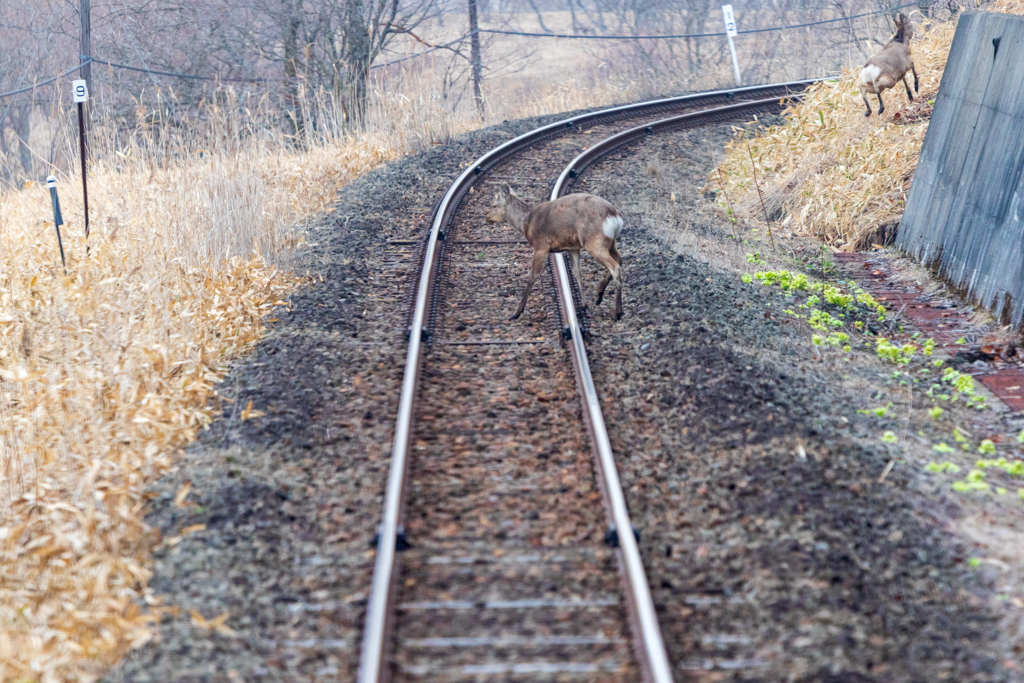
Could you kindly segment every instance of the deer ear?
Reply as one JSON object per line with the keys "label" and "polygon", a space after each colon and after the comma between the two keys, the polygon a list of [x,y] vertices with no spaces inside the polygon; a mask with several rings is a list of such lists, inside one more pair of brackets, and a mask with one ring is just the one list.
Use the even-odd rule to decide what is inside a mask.
{"label": "deer ear", "polygon": [[500,195],[506,198],[512,195],[512,191],[510,186],[506,183],[502,183],[499,188]]}

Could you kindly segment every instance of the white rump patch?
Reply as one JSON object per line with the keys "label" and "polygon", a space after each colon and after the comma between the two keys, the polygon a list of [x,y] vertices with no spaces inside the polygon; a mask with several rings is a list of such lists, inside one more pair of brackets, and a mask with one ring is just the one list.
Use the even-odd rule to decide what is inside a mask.
{"label": "white rump patch", "polygon": [[604,220],[602,229],[604,234],[611,239],[617,239],[623,227],[623,218],[619,215],[609,215]]}
{"label": "white rump patch", "polygon": [[869,64],[863,68],[860,74],[860,81],[866,85],[873,85],[874,81],[881,75],[881,69],[876,65]]}

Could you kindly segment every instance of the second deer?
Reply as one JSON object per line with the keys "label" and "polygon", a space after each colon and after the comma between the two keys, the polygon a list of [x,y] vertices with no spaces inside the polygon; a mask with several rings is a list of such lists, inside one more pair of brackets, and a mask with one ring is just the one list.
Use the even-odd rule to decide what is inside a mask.
{"label": "second deer", "polygon": [[867,109],[865,116],[870,116],[872,112],[867,94],[872,93],[877,95],[879,103],[878,115],[884,113],[884,105],[881,94],[885,90],[894,87],[901,80],[905,86],[909,101],[913,101],[913,96],[906,79],[907,71],[912,72],[914,77],[914,90],[919,92],[917,76],[909,46],[913,34],[912,27],[905,14],[899,13],[896,24],[897,31],[891,40],[878,52],[872,55],[860,73],[860,91]]}
{"label": "second deer", "polygon": [[548,253],[570,252],[573,273],[583,295],[582,279],[580,273],[580,250],[584,248],[609,271],[597,290],[596,306],[601,303],[606,287],[612,279],[616,285],[616,319],[623,317],[621,259],[615,244],[623,226],[621,214],[607,201],[591,194],[572,194],[531,207],[513,192],[509,185],[503,183],[497,192],[494,204],[485,219],[489,223],[507,223],[522,231],[533,250],[531,269],[527,284],[518,308],[511,319],[517,319],[523,312],[530,292],[537,277],[543,270]]}

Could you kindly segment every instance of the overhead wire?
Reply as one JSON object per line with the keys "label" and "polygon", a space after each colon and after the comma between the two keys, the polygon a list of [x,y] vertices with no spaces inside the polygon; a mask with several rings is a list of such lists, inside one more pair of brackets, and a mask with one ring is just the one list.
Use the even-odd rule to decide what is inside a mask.
{"label": "overhead wire", "polygon": [[[600,35],[557,33],[544,33],[490,29],[475,29],[456,39],[421,52],[384,63],[370,66],[370,70],[383,68],[415,59],[456,44],[477,33],[543,38],[634,41],[640,40],[703,38],[722,37],[728,35],[724,32],[692,34],[612,35]],[[113,68],[145,73],[151,77],[162,76],[207,81],[260,83],[278,82],[284,79],[208,76],[151,69],[139,55],[144,67],[119,63],[94,57],[90,57],[78,65],[60,74],[26,87],[0,94],[0,99],[17,95],[54,82],[79,70],[89,63],[103,64]],[[893,8],[806,23],[758,29],[747,29],[738,31],[739,35],[799,29],[851,20],[917,6],[917,3],[907,3]],[[132,39],[134,50],[140,52]]]}
{"label": "overhead wire", "polygon": [[[697,34],[661,34],[639,35],[605,35],[550,33],[516,31],[493,29],[479,29],[480,33],[528,37],[593,40],[624,40],[683,39],[721,37],[727,36],[726,32],[701,33]],[[917,6],[917,2],[901,5],[893,8],[806,23],[758,29],[748,29],[736,31],[740,35],[790,30],[834,23],[875,15],[888,13],[894,10]]]}

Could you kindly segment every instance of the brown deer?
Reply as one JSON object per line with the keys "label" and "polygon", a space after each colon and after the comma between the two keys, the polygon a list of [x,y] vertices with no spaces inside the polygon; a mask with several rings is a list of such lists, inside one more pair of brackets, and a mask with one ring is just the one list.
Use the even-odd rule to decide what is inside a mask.
{"label": "brown deer", "polygon": [[918,80],[909,45],[913,34],[912,26],[905,15],[900,13],[897,19],[897,31],[891,40],[878,52],[871,57],[860,72],[860,91],[867,109],[865,116],[870,116],[872,112],[867,94],[872,93],[877,95],[879,102],[878,115],[884,113],[883,91],[892,88],[902,80],[907,92],[908,98],[912,103],[913,97],[906,79],[906,74],[909,70],[914,76],[914,90],[919,92]]}
{"label": "brown deer", "polygon": [[580,273],[580,250],[585,248],[595,259],[610,270],[597,290],[596,306],[600,304],[609,281],[614,280],[616,285],[616,319],[622,318],[622,277],[620,265],[622,260],[614,245],[624,224],[621,214],[607,201],[591,194],[572,194],[531,207],[513,192],[509,185],[501,184],[494,203],[486,218],[487,223],[507,223],[523,232],[533,251],[531,270],[526,287],[517,310],[511,319],[516,320],[523,312],[535,280],[542,271],[548,253],[569,252],[575,278],[582,291],[582,281]]}

